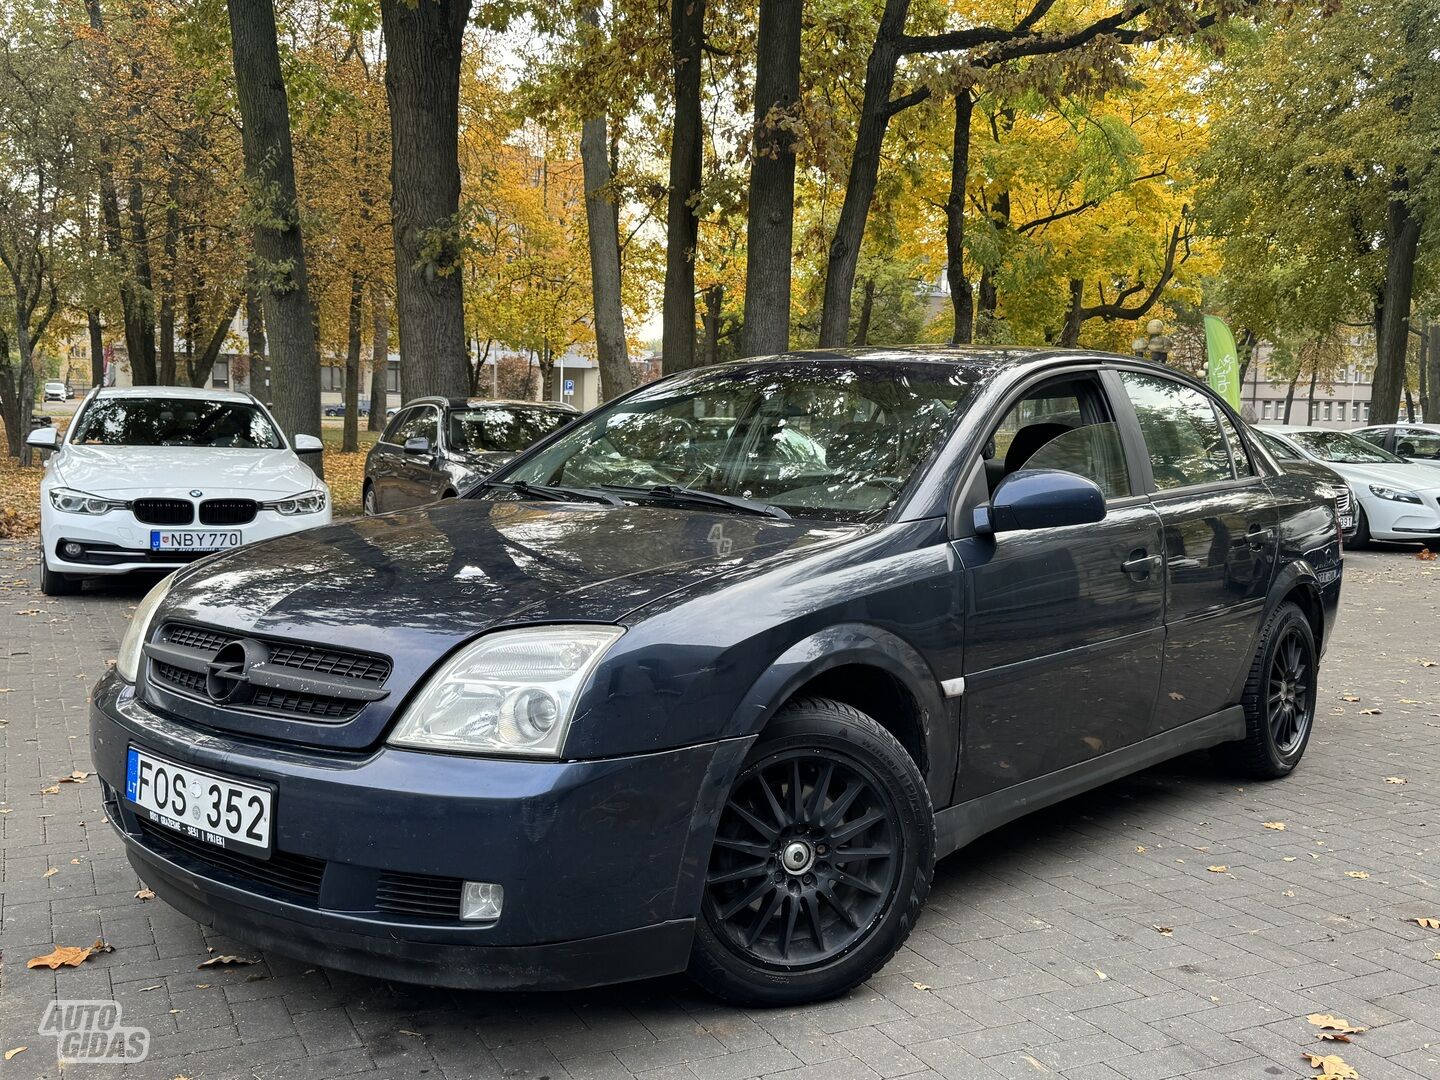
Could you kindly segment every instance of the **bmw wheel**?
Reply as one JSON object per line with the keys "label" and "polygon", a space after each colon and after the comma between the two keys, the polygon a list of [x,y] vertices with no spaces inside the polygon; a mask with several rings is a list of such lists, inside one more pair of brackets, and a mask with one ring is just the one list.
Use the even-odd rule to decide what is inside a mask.
{"label": "bmw wheel", "polygon": [[724,999],[751,1005],[786,1005],[832,997],[850,990],[886,963],[910,933],[930,886],[935,846],[933,814],[922,775],[899,742],[871,718],[846,705],[824,698],[793,702],[764,730],[737,778],[719,818],[689,973],[699,984]]}

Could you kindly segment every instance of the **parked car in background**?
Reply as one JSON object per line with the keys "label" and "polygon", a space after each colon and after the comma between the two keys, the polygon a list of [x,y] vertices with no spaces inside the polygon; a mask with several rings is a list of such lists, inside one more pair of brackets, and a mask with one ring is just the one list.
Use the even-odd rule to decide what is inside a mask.
{"label": "parked car in background", "polygon": [[1356,516],[1354,542],[1358,547],[1373,540],[1434,542],[1440,535],[1440,471],[1425,465],[1410,463],[1353,434],[1315,427],[1291,426],[1265,429],[1268,436],[1285,442],[1296,452],[1335,471],[1347,481],[1354,499]]}
{"label": "parked car in background", "polygon": [[1354,541],[1358,520],[1354,500],[1347,481],[1332,468],[1308,457],[1299,449],[1288,441],[1263,428],[1251,427],[1249,432],[1286,473],[1309,476],[1321,481],[1335,502],[1344,539],[1348,543]]}
{"label": "parked car in background", "polygon": [[40,491],[41,587],[47,596],[77,593],[85,577],[174,569],[212,552],[330,522],[330,490],[295,453],[321,449],[320,439],[300,434],[288,442],[266,408],[247,393],[172,387],[94,389],[83,401],[63,438],[54,427],[37,428],[26,438],[30,446],[55,451],[46,463]]}
{"label": "parked car in background", "polygon": [[69,400],[73,395],[64,381],[49,381],[44,384],[43,391],[43,398],[44,402]]}
{"label": "parked car in background", "polygon": [[1355,431],[1354,435],[1408,461],[1440,468],[1440,424],[1405,423],[1379,425]]}
{"label": "parked car in background", "polygon": [[[325,417],[344,417],[346,414],[346,407],[342,404],[333,404],[324,406],[322,412]],[[369,413],[369,409],[367,403],[361,402],[357,407],[357,415],[360,417],[366,417]]]}
{"label": "parked car in background", "polygon": [[561,403],[480,399],[448,399],[436,397],[416,399],[402,406],[367,455],[362,493],[365,514],[387,513],[455,496],[579,414],[573,407]]}
{"label": "parked car in background", "polygon": [[1276,779],[1297,768],[1313,730],[1319,666],[1341,591],[1342,557],[1334,503],[1311,476],[1280,472],[1210,389],[1160,365],[1084,352],[933,347],[803,353],[677,373],[578,418],[457,499],[230,552],[171,576],[138,605],[113,670],[92,691],[92,755],[107,810],[139,875],[157,895],[223,934],[318,964],[387,979],[509,990],[576,987],[680,972],[730,1000],[775,1007],[840,995],[886,964],[906,939],[926,902],[934,861],[1000,824],[1178,754],[1216,745],[1239,772]]}

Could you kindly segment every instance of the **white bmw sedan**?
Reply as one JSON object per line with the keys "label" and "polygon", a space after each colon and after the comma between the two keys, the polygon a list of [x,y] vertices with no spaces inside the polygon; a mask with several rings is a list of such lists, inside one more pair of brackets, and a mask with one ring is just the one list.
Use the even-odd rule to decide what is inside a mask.
{"label": "white bmw sedan", "polygon": [[331,522],[330,490],[295,453],[322,449],[318,438],[301,434],[289,443],[266,408],[247,393],[173,387],[100,388],[86,396],[62,440],[55,428],[36,428],[27,439],[30,446],[54,450],[45,467],[40,496],[43,593],[63,596],[77,592],[84,577],[172,569],[217,551]]}

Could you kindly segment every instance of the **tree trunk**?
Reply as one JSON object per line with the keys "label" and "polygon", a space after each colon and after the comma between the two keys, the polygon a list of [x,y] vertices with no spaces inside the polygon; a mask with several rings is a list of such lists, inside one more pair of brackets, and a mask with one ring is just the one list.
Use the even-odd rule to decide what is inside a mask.
{"label": "tree trunk", "polygon": [[388,385],[389,321],[385,296],[379,288],[372,286],[372,334],[371,385],[367,431],[382,431],[386,423]]}
{"label": "tree trunk", "polygon": [[245,296],[247,347],[249,358],[249,378],[250,392],[264,403],[269,404],[272,398],[264,323],[263,307],[256,291],[250,288]]}
{"label": "tree trunk", "polygon": [[843,346],[848,337],[852,297],[861,243],[877,182],[883,139],[894,109],[890,100],[910,0],[886,0],[876,39],[868,60],[862,106],[843,203],[828,256],[819,339],[820,347]]}
{"label": "tree trunk", "polygon": [[1418,381],[1418,393],[1422,415],[1429,423],[1435,414],[1431,407],[1429,383],[1429,337],[1427,323],[1422,320],[1421,328],[1418,335],[1419,349],[1417,369]]}
{"label": "tree trunk", "polygon": [[698,217],[693,200],[700,186],[703,148],[701,84],[704,34],[705,0],[671,0],[670,26],[673,69],[673,121],[669,168],[666,268],[662,310],[662,360],[666,373],[692,368],[696,365],[695,348],[696,290],[695,285],[695,257],[698,238]]}
{"label": "tree trunk", "polygon": [[1402,181],[1392,196],[1387,212],[1387,260],[1383,291],[1377,322],[1377,364],[1372,385],[1370,424],[1396,423],[1405,382],[1405,372],[1415,265],[1420,232],[1420,223],[1404,196],[1406,192]]}
{"label": "tree trunk", "polygon": [[10,339],[4,325],[0,323],[0,419],[3,419],[6,432],[7,453],[12,457],[19,458],[24,448],[24,438],[29,429],[29,418],[34,399],[23,394],[21,389],[22,373],[12,360]]}
{"label": "tree trunk", "polygon": [[873,276],[865,278],[862,290],[862,306],[854,337],[854,345],[859,346],[869,345],[869,336],[874,304],[876,286]]}
{"label": "tree trunk", "polygon": [[1298,364],[1289,384],[1284,404],[1284,424],[1289,425],[1291,421],[1292,408],[1296,389],[1300,373],[1300,368]]}
{"label": "tree trunk", "polygon": [[711,365],[719,362],[718,352],[725,288],[720,282],[707,287],[703,293],[705,305],[702,315],[703,335],[703,342],[700,359],[700,365]]}
{"label": "tree trunk", "polygon": [[347,344],[343,396],[344,410],[342,444],[342,452],[355,453],[359,451],[359,419],[358,415],[359,403],[360,369],[362,342],[363,282],[359,273],[352,273],[348,312],[347,332]]}
{"label": "tree trunk", "polygon": [[1237,348],[1239,367],[1239,386],[1243,389],[1253,356],[1255,346],[1257,342],[1257,336],[1250,328],[1242,327],[1237,337]]}
{"label": "tree trunk", "polygon": [[[608,116],[603,110],[597,115],[585,119],[582,125],[580,147],[585,195],[594,325],[601,401],[624,394],[633,386],[633,375],[629,363],[623,312],[619,239],[618,207],[612,181]],[[579,16],[589,34],[599,37],[599,7],[587,6]]]}
{"label": "tree trunk", "polygon": [[464,32],[471,6],[470,0],[381,0],[382,27],[386,51],[385,81],[391,120],[391,199],[396,268],[396,310],[403,361],[401,371],[403,400],[429,395],[464,397],[469,383],[461,268],[460,172],[458,163],[459,87]]}
{"label": "tree trunk", "polygon": [[273,407],[288,439],[299,433],[320,435],[319,357],[298,210],[286,91],[280,67],[274,11],[271,0],[228,0],[237,95],[241,118],[246,177],[262,206],[254,206],[253,253],[269,342]]}
{"label": "tree trunk", "polygon": [[800,91],[800,62],[803,0],[759,0],[753,148],[751,160],[747,225],[747,257],[741,353],[751,357],[783,352],[789,349],[795,182],[795,135],[792,125]]}
{"label": "tree trunk", "polygon": [[1424,419],[1428,423],[1440,422],[1440,321],[1429,326],[1427,332],[1428,343],[1427,356],[1427,379],[1434,411],[1427,409]]}
{"label": "tree trunk", "polygon": [[1083,280],[1076,278],[1071,278],[1068,283],[1069,297],[1065,319],[1058,344],[1062,347],[1071,348],[1076,347],[1084,321],[1083,308]]}
{"label": "tree trunk", "polygon": [[91,361],[91,386],[95,387],[103,385],[104,373],[104,352],[103,333],[100,312],[93,308],[86,311]]}
{"label": "tree trunk", "polygon": [[[238,310],[239,299],[225,310],[216,324],[204,349],[198,356],[194,354],[193,340],[188,347],[191,356],[187,372],[189,385],[199,388],[205,386],[210,379],[230,331],[231,325]],[[235,381],[232,370],[231,388],[234,388]]]}
{"label": "tree trunk", "polygon": [[[161,294],[158,318],[159,334],[158,382],[162,385],[177,385],[176,342],[176,268],[180,228],[178,202],[181,193],[178,174],[172,170],[166,189],[165,224],[163,238],[164,265],[162,269]],[[186,349],[193,355],[194,343],[190,340]]]}
{"label": "tree trunk", "polygon": [[1319,360],[1318,355],[1312,367],[1309,387],[1306,424],[1313,424],[1317,418],[1317,412],[1315,400],[1315,393],[1318,380],[1318,370]]}
{"label": "tree trunk", "polygon": [[952,142],[952,164],[950,190],[946,205],[946,242],[947,260],[946,275],[950,289],[953,312],[953,344],[968,344],[973,341],[975,316],[973,290],[964,268],[964,210],[968,176],[974,96],[969,87],[961,87],[955,96],[955,113]]}

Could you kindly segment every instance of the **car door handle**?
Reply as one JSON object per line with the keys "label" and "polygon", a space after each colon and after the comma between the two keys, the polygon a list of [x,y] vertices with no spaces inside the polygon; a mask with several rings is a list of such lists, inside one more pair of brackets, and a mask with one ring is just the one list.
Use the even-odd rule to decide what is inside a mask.
{"label": "car door handle", "polygon": [[1247,531],[1246,538],[1250,548],[1258,549],[1266,547],[1276,532],[1273,528],[1252,525]]}
{"label": "car door handle", "polygon": [[1131,553],[1130,557],[1122,563],[1121,570],[1126,573],[1133,576],[1142,577],[1148,576],[1152,570],[1158,568],[1162,561],[1162,557],[1159,553],[1147,554],[1142,548]]}

